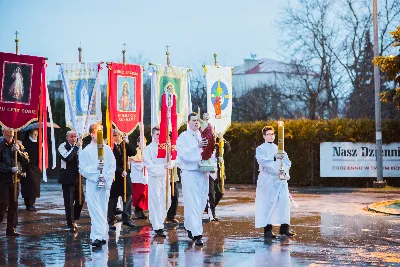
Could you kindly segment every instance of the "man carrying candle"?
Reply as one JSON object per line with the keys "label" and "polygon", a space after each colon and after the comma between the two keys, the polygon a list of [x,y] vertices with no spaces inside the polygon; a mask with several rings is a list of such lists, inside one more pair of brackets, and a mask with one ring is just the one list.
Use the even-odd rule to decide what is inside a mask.
{"label": "man carrying candle", "polygon": [[277,237],[272,232],[272,225],[280,225],[280,234],[290,237],[295,234],[289,232],[290,216],[290,200],[287,180],[290,179],[289,170],[291,166],[291,162],[283,148],[283,124],[278,127],[279,143],[279,147],[273,143],[275,137],[274,128],[271,126],[266,126],[262,129],[262,133],[265,143],[256,148],[256,158],[259,165],[259,173],[256,190],[255,211],[255,228],[264,228],[264,238],[273,238]]}
{"label": "man carrying candle", "polygon": [[[79,171],[83,177],[87,178],[86,185],[86,193],[88,209],[91,220],[91,230],[90,239],[91,237],[93,247],[99,247],[105,244],[108,239],[107,209],[111,185],[115,174],[116,166],[116,161],[113,153],[110,147],[104,144],[102,147],[103,140],[102,125],[94,124],[89,127],[89,132],[92,139],[91,143],[85,147],[79,155]],[[101,187],[99,180],[100,173],[104,174],[105,186]],[[100,145],[98,149],[98,144]]]}

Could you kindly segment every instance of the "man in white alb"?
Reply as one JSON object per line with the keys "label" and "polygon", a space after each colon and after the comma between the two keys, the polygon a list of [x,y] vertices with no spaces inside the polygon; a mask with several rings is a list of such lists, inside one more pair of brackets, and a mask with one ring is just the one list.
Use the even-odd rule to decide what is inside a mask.
{"label": "man in white alb", "polygon": [[189,238],[195,241],[195,245],[203,246],[202,235],[203,230],[201,217],[207,202],[208,196],[209,182],[208,173],[202,172],[199,169],[199,164],[202,159],[201,154],[203,147],[207,146],[208,142],[206,139],[202,140],[199,130],[200,125],[198,116],[195,112],[188,115],[188,125],[189,129],[182,133],[177,140],[177,152],[178,156],[177,160],[177,164],[181,171],[181,178],[183,198],[184,208],[184,226],[188,233]]}
{"label": "man in white alb", "polygon": [[[295,234],[289,232],[290,216],[290,200],[287,180],[290,180],[289,171],[291,163],[286,152],[283,154],[278,154],[278,146],[273,143],[275,137],[274,128],[271,126],[267,126],[262,129],[262,134],[265,141],[264,143],[256,148],[256,158],[259,165],[259,171],[260,171],[257,182],[255,206],[255,227],[258,228],[264,227],[264,239],[273,238],[277,237],[272,232],[272,225],[280,225],[280,234],[291,237]],[[283,180],[278,179],[280,172],[280,160],[282,157],[285,179]]]}

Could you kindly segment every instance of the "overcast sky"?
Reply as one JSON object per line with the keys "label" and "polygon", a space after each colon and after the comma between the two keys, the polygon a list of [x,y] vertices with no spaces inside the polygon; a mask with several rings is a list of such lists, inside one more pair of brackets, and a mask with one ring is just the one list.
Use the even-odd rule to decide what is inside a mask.
{"label": "overcast sky", "polygon": [[[170,45],[171,65],[198,68],[204,63],[212,65],[214,52],[218,52],[218,61],[220,65],[231,66],[242,64],[244,58],[249,58],[251,53],[256,53],[258,58],[262,57],[280,59],[278,51],[280,34],[275,23],[281,12],[282,1],[274,0],[204,0],[200,1],[164,0],[139,1],[135,0],[70,0],[66,1],[44,0],[0,0],[0,52],[15,52],[14,31],[20,32],[20,53],[48,57],[48,79],[56,79],[59,72],[55,62],[74,62],[78,60],[78,43],[82,41],[83,61],[122,61],[122,44],[126,42],[127,58],[133,58],[142,55],[147,59],[155,63],[165,63],[165,45]],[[105,81],[105,74],[101,80]]]}

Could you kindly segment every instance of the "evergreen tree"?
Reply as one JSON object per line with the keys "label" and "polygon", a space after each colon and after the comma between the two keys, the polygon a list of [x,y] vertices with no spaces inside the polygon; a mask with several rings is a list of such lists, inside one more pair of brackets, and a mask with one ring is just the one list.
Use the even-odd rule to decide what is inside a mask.
{"label": "evergreen tree", "polygon": [[[376,57],[373,61],[374,64],[379,67],[385,74],[388,79],[394,82],[394,86],[393,89],[389,89],[381,93],[381,98],[383,102],[389,102],[393,104],[400,110],[400,54],[397,55],[381,56]],[[398,26],[396,31],[390,32],[394,40],[392,45],[395,47],[400,47],[400,26]]]}
{"label": "evergreen tree", "polygon": [[353,85],[354,89],[349,98],[346,109],[346,117],[351,118],[374,118],[374,90],[373,69],[373,65],[370,63],[373,59],[373,45],[370,39],[370,34],[371,33],[367,32],[365,38],[365,43],[364,48],[360,62],[357,67],[355,66],[356,77]]}

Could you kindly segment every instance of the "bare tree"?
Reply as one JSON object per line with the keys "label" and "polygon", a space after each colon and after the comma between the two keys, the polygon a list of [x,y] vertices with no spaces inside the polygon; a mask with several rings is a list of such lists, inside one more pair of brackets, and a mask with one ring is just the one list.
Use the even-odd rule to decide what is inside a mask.
{"label": "bare tree", "polygon": [[335,1],[331,0],[299,0],[297,6],[288,5],[284,10],[284,17],[280,20],[280,25],[283,31],[289,36],[283,44],[291,51],[290,57],[293,66],[301,66],[301,69],[297,69],[297,73],[302,74],[303,86],[299,88],[298,96],[299,100],[303,101],[308,112],[308,117],[312,119],[321,118],[333,118],[339,115],[339,102],[342,97],[341,87],[343,78],[341,73],[339,72],[337,59],[332,52],[332,48],[337,46],[336,44],[339,34],[339,28],[333,17],[333,12]]}
{"label": "bare tree", "polygon": [[[374,105],[372,105],[374,97],[373,80],[373,66],[371,62],[373,58],[373,47],[370,35],[372,28],[372,8],[371,1],[365,0],[343,0],[339,2],[341,7],[339,17],[342,27],[340,45],[339,47],[329,47],[341,66],[346,77],[345,80],[349,94],[345,109],[346,116],[354,118],[365,117],[374,118]],[[380,42],[379,52],[381,55],[386,52],[390,51],[392,42],[388,33],[389,30],[394,28],[400,21],[400,0],[386,0],[380,2],[378,18],[380,37],[379,44]],[[389,105],[383,103],[382,108],[382,113],[383,117],[392,117],[394,109]],[[386,79],[382,74],[381,79],[382,92],[387,85]]]}
{"label": "bare tree", "polygon": [[192,69],[191,86],[191,95],[192,105],[193,111],[197,112],[197,108],[200,107],[202,113],[207,111],[207,89],[203,70],[196,67]]}
{"label": "bare tree", "polygon": [[304,117],[304,114],[297,104],[298,104],[298,99],[293,95],[272,85],[261,85],[245,93],[239,97],[233,95],[233,108],[232,121],[249,121],[270,120],[284,118],[291,119]]}

